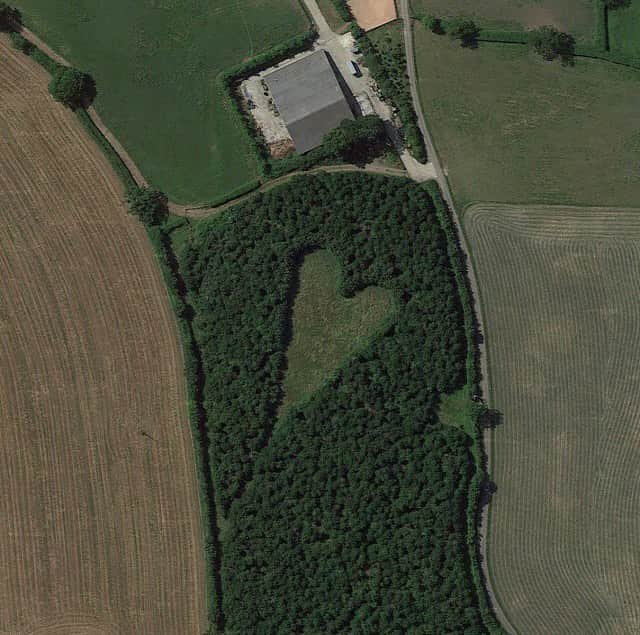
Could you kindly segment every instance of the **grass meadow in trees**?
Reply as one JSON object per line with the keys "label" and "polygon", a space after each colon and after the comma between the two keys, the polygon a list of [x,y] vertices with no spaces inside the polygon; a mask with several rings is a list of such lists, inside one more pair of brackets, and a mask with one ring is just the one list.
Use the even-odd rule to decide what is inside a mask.
{"label": "grass meadow in trees", "polygon": [[600,10],[599,3],[594,0],[525,0],[518,2],[511,0],[487,0],[480,2],[473,0],[411,0],[412,13],[417,16],[432,15],[444,18],[460,17],[462,16],[471,18],[484,28],[492,29],[522,30],[549,24],[557,27],[558,29],[572,33],[578,42],[590,42],[596,37]]}
{"label": "grass meadow in trees", "polygon": [[61,3],[48,0],[16,0],[14,4],[22,11],[25,23],[75,66],[91,73],[97,84],[98,94],[95,106],[105,122],[124,145],[150,182],[178,202],[202,202],[211,200],[254,179],[258,173],[258,166],[243,132],[230,113],[230,108],[216,86],[215,79],[218,73],[306,30],[309,22],[297,0],[268,0],[229,2],[204,2],[193,0],[175,0],[169,3],[122,0],[98,3],[91,0],[69,0]]}
{"label": "grass meadow in trees", "polygon": [[338,259],[328,250],[319,250],[306,255],[294,277],[293,292],[295,296],[292,307],[290,342],[286,352],[286,367],[283,408],[307,398],[326,381],[337,368],[356,352],[362,350],[376,331],[380,329],[393,312],[394,307],[393,294],[390,290],[371,285],[348,299],[340,293],[341,268]]}
{"label": "grass meadow in trees", "polygon": [[[221,586],[224,627],[232,633],[409,633],[464,632],[470,635],[484,634],[471,572],[467,539],[467,494],[474,468],[470,452],[471,440],[462,430],[437,420],[441,396],[457,391],[465,384],[467,352],[462,310],[445,238],[426,188],[406,180],[353,173],[300,177],[235,207],[181,237],[180,265],[195,312],[194,322],[205,376],[203,398],[211,442],[212,471],[222,522]],[[292,307],[291,291],[302,253],[314,252],[332,260],[311,268],[325,280],[315,281],[357,302],[358,294],[373,286],[393,297],[396,310],[384,326],[309,398],[289,407],[276,427],[277,408],[281,402]],[[303,267],[301,288],[310,275]]]}
{"label": "grass meadow in trees", "polygon": [[475,201],[561,203],[566,204],[628,206],[637,205],[640,177],[637,167],[640,156],[640,130],[637,115],[640,110],[640,71],[598,60],[576,58],[574,66],[564,66],[559,62],[545,62],[525,46],[481,42],[476,50],[464,49],[446,36],[435,35],[416,22],[416,56],[422,105],[437,146],[448,172],[454,195],[461,207]]}

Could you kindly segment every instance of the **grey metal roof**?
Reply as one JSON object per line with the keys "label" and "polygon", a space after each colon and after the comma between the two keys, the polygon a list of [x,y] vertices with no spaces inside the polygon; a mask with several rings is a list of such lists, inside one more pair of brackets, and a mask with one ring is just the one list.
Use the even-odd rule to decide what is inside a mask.
{"label": "grey metal roof", "polygon": [[293,140],[297,151],[302,154],[320,145],[325,134],[335,128],[345,119],[353,119],[353,115],[325,51],[319,50],[263,77]]}

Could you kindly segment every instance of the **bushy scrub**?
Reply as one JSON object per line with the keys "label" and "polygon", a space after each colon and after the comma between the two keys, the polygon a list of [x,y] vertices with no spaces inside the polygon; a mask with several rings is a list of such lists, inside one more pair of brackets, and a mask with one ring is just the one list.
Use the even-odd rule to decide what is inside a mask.
{"label": "bushy scrub", "polygon": [[71,67],[60,66],[55,72],[52,79],[49,84],[49,90],[54,99],[62,103],[73,110],[88,106],[94,100],[96,93],[95,82],[91,76],[76,69]]}
{"label": "bushy scrub", "polygon": [[427,162],[427,155],[423,137],[418,126],[416,114],[412,102],[407,76],[407,63],[402,39],[394,39],[389,35],[382,40],[374,42],[360,27],[354,24],[351,29],[352,33],[360,48],[365,62],[383,97],[392,103],[402,123],[402,133],[407,147],[417,160],[423,162]]}
{"label": "bushy scrub", "polygon": [[147,187],[143,187],[133,186],[127,192],[127,202],[129,206],[129,211],[135,216],[144,224],[148,226],[159,225],[164,221],[168,213],[167,206],[168,200],[165,194]]}
{"label": "bushy scrub", "polygon": [[[225,625],[231,633],[441,633],[484,634],[468,562],[466,504],[471,468],[468,437],[460,430],[440,424],[436,415],[441,394],[458,389],[465,381],[466,344],[461,309],[444,237],[427,190],[411,181],[355,174],[323,175],[300,178],[236,207],[222,217],[201,225],[191,243],[182,250],[181,263],[195,311],[194,327],[200,347],[205,378],[204,401],[210,434],[214,484],[226,521],[223,534],[222,591]],[[348,296],[371,284],[387,288],[395,294],[399,308],[396,320],[307,402],[290,408],[274,432],[275,415],[281,400],[287,327],[291,305],[290,291],[297,255],[315,247],[329,249],[342,264],[342,291]]]}
{"label": "bushy scrub", "polygon": [[538,54],[542,56],[545,60],[550,61],[559,57],[565,63],[571,60],[575,50],[575,40],[570,34],[564,33],[551,26],[542,26],[530,32],[529,37],[530,44]]}

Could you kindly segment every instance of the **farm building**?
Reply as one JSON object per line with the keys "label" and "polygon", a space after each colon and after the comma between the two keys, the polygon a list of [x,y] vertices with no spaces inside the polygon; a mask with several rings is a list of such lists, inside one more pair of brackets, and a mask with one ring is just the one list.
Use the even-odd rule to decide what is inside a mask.
{"label": "farm building", "polygon": [[297,152],[302,154],[320,145],[324,136],[346,119],[354,119],[353,114],[327,53],[322,49],[265,75],[264,80],[293,141]]}

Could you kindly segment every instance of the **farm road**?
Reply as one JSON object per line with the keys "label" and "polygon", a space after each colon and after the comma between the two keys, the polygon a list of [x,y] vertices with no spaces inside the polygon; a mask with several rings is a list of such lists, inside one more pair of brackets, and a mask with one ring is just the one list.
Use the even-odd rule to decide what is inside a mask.
{"label": "farm road", "polygon": [[366,94],[375,112],[383,121],[390,137],[410,178],[417,182],[422,182],[436,179],[436,173],[431,163],[421,164],[407,151],[402,142],[391,106],[381,99],[375,89],[375,84],[371,78],[369,71],[365,66],[361,67],[361,77],[355,77],[348,72],[347,63],[355,57],[350,50],[354,40],[350,34],[340,35],[332,31],[319,8],[316,0],[303,0],[317,27],[319,36],[314,48],[328,51],[340,72],[345,82],[354,96]]}
{"label": "farm road", "polygon": [[214,207],[193,207],[177,205],[169,202],[169,209],[171,213],[195,219],[200,219],[223,211],[228,208],[252,197],[258,192],[264,192],[290,180],[296,176],[325,172],[349,172],[358,171],[388,176],[403,177],[408,176],[405,170],[388,167],[374,162],[362,167],[350,164],[323,166],[304,171],[294,171],[265,183],[255,190],[225,203]]}
{"label": "farm road", "polygon": [[[136,182],[142,186],[147,186],[148,182],[137,165],[117,138],[102,120],[95,108],[91,106],[87,110],[95,125],[109,142],[125,164]],[[169,212],[178,215],[198,219],[220,212],[236,203],[246,199],[256,192],[255,191],[221,205],[213,207],[200,207],[192,205],[184,205],[169,201]],[[408,176],[404,170],[392,168],[374,162],[362,168],[358,166],[349,164],[324,167],[310,170],[306,173],[322,171],[334,172],[343,171],[356,171],[361,170],[371,173],[392,176]],[[24,37],[30,41],[58,63],[65,66],[72,66],[67,60],[54,51],[51,47],[28,28],[22,27],[21,32]],[[311,14],[321,19],[324,25],[318,24],[320,35],[319,43],[325,44],[329,40],[334,40],[339,47],[336,51],[341,50],[344,54],[346,50],[338,40],[336,34],[331,31],[314,1],[316,12]],[[262,185],[257,191],[265,191],[298,175],[305,173],[297,171],[271,181]],[[415,178],[415,170],[413,175],[409,174],[415,180],[423,181],[434,177],[429,167],[418,163],[411,157],[412,161],[419,165],[422,172],[419,178]]]}
{"label": "farm road", "polygon": [[[413,33],[408,0],[399,0],[399,12],[402,19],[409,81],[413,104],[418,118],[418,123],[426,144],[428,154],[444,199],[449,207],[455,224],[461,248],[465,254],[468,278],[472,293],[474,310],[481,336],[478,346],[480,373],[480,387],[481,393],[486,402],[490,404],[490,388],[488,378],[486,343],[483,336],[485,332],[478,284],[469,249],[455,206],[452,194],[432,137],[426,123],[418,91],[413,39]],[[491,584],[487,561],[488,505],[484,505],[481,511],[480,528],[479,527],[481,564],[486,589],[496,615],[504,629],[512,634],[517,633],[500,607]],[[488,429],[484,435],[483,444],[487,459],[487,473],[491,473],[490,451],[491,433]]]}
{"label": "farm road", "polygon": [[[126,150],[111,131],[106,126],[93,106],[90,106],[87,111],[96,126],[113,147],[124,163],[137,183],[144,186],[148,184],[142,173],[137,166]],[[57,53],[33,32],[26,27],[22,26],[20,31],[23,36],[59,64],[66,66],[72,66],[69,62]]]}

